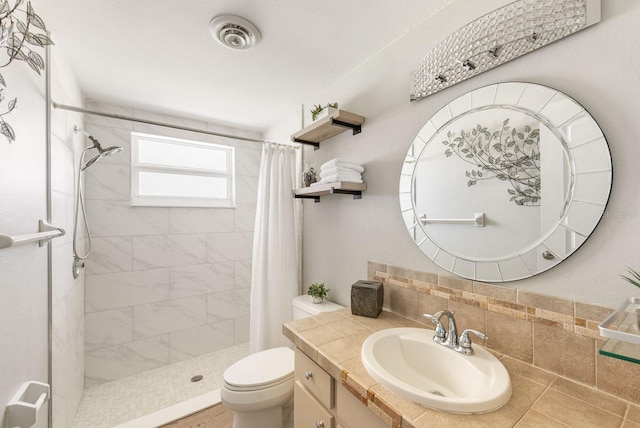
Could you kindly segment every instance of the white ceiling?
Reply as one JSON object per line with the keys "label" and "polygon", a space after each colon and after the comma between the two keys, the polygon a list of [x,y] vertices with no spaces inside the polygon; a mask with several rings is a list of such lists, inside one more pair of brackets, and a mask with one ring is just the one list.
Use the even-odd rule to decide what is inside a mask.
{"label": "white ceiling", "polygon": [[[69,60],[85,96],[89,99],[182,116],[196,117],[262,132],[283,116],[333,83],[414,27],[427,19],[452,0],[122,0],[31,0],[36,13],[42,17],[55,42]],[[220,45],[210,36],[208,25],[211,18],[221,14],[236,14],[253,22],[262,33],[262,42],[250,51],[233,51]],[[316,100],[322,103],[332,100]]]}

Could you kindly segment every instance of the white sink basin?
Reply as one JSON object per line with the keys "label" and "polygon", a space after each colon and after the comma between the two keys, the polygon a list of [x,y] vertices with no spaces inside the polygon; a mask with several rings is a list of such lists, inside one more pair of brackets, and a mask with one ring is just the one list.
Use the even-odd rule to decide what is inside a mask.
{"label": "white sink basin", "polygon": [[434,331],[429,329],[411,328],[393,328],[374,333],[365,340],[361,353],[363,363],[368,373],[383,386],[403,397],[434,409],[457,413],[479,413],[493,411],[507,403],[511,396],[512,390],[509,374],[503,365],[496,357],[480,346],[474,344],[475,355],[464,355],[433,341]]}

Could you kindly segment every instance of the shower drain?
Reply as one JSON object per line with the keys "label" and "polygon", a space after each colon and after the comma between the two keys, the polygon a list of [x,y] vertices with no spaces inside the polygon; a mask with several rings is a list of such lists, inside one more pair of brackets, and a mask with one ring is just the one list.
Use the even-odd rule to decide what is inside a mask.
{"label": "shower drain", "polygon": [[204,377],[203,375],[196,375],[192,377],[191,377],[190,381],[193,382],[197,382],[201,381]]}

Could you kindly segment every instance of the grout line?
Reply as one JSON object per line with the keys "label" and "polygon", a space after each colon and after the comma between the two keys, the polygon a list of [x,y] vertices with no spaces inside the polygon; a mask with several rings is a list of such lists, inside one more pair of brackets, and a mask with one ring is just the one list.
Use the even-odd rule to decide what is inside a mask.
{"label": "grout line", "polygon": [[[628,416],[631,410],[631,404],[629,403],[627,403],[627,407],[622,420],[622,425],[620,426],[624,426],[626,424],[624,423],[628,421]],[[634,421],[630,421],[628,422],[632,422]]]}
{"label": "grout line", "polygon": [[[556,392],[565,396],[576,400],[584,404],[594,408],[605,412],[616,417],[621,417],[623,422],[629,407],[629,402],[618,397],[615,397],[626,405],[627,409],[625,411],[625,415],[618,415],[602,407],[595,405],[594,404],[584,400],[582,398],[572,395],[566,393],[557,389],[551,388]],[[590,387],[592,389],[600,393],[604,393],[603,391]],[[578,384],[584,387],[584,385],[576,381],[571,381]],[[550,386],[550,388],[556,381],[554,380]],[[604,394],[611,395],[606,393]]]}
{"label": "grout line", "polygon": [[554,418],[540,411],[541,410],[534,409],[534,407],[551,388],[551,387],[556,380],[555,378],[537,398],[529,407],[525,413],[513,426],[517,426],[519,422],[523,420],[527,414],[528,414],[533,410],[534,410],[562,424],[563,425],[565,425],[558,421]]}

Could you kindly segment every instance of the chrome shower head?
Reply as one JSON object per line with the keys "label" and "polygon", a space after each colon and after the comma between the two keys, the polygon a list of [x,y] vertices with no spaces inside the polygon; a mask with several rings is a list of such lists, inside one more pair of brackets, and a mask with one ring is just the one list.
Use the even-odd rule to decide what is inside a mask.
{"label": "chrome shower head", "polygon": [[[106,149],[99,148],[99,153],[88,161],[85,165],[81,167],[81,171],[83,171],[92,165],[96,162],[104,157],[112,156],[124,149],[118,146],[114,146]],[[90,147],[90,149],[94,147]]]}
{"label": "chrome shower head", "polygon": [[112,156],[118,153],[123,150],[123,148],[119,146],[111,146],[101,151],[101,156],[106,157]]}
{"label": "chrome shower head", "polygon": [[98,140],[91,135],[87,132],[76,127],[75,125],[74,129],[74,133],[80,132],[86,136],[93,144],[93,146],[85,148],[85,151],[92,149],[97,149],[99,153],[88,161],[82,166],[81,166],[80,170],[83,171],[89,167],[102,158],[114,155],[123,150],[123,148],[119,146],[112,146],[105,149],[102,148]]}

